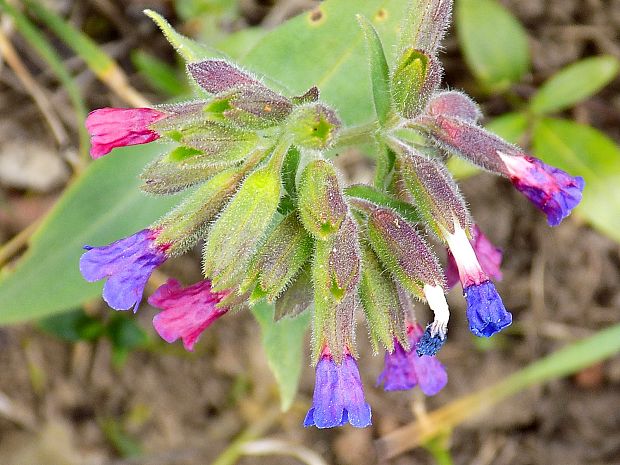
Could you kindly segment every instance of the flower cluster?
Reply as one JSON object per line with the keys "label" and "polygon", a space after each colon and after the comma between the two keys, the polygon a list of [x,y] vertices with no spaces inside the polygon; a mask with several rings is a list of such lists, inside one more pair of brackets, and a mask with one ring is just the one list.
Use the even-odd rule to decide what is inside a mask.
{"label": "flower cluster", "polygon": [[[276,318],[293,317],[308,309],[313,313],[312,359],[317,368],[313,402],[303,425],[324,428],[346,424],[362,428],[371,424],[371,410],[365,399],[357,363],[355,325],[357,314],[363,312],[374,352],[385,352],[385,368],[377,380],[388,391],[418,388],[426,395],[436,395],[447,383],[446,370],[435,356],[446,342],[450,311],[444,294],[460,280],[470,332],[479,337],[491,337],[513,322],[492,280],[501,280],[502,251],[494,246],[475,223],[444,161],[454,154],[507,179],[546,215],[550,226],[558,225],[582,199],[583,178],[574,177],[527,154],[477,125],[481,115],[478,106],[461,92],[439,90],[442,68],[436,54],[450,19],[451,0],[425,0],[417,27],[407,32],[394,67],[381,83],[389,82],[389,106],[377,107],[378,123],[368,135],[389,159],[374,186],[343,186],[338,171],[328,158],[328,150],[348,140],[335,111],[320,101],[316,86],[300,96],[286,97],[264,85],[261,80],[228,61],[213,59],[186,65],[189,74],[207,98],[154,108],[94,110],[85,122],[91,136],[93,158],[104,156],[116,148],[164,139],[174,147],[144,168],[142,189],[149,194],[168,195],[192,188],[176,208],[146,229],[102,247],[86,246],[79,267],[86,281],[106,280],[102,296],[116,310],[138,309],[148,279],[156,268],[203,240],[203,280],[185,287],[171,278],[148,298],[149,304],[162,310],[152,321],[157,332],[167,343],[181,339],[186,349],[191,351],[202,332],[230,310],[250,306],[263,300],[276,305]],[[429,304],[434,319],[424,328],[416,322],[413,305],[414,299]],[[446,272],[424,236],[425,229],[448,249]],[[367,37],[373,33],[371,24],[361,22]]]}

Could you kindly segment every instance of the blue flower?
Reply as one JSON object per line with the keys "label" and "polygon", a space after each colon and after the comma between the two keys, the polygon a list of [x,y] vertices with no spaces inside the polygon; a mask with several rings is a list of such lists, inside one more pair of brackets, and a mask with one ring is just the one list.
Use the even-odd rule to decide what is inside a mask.
{"label": "blue flower", "polygon": [[162,264],[167,258],[166,251],[167,245],[156,245],[158,230],[144,229],[130,236],[101,247],[83,246],[86,251],[79,260],[80,272],[87,281],[94,282],[108,277],[103,290],[103,298],[114,310],[129,310],[132,306],[135,313],[142,298],[144,289],[149,278],[154,269]]}
{"label": "blue flower", "polygon": [[467,303],[467,315],[471,332],[478,337],[489,337],[500,331],[512,323],[512,317],[511,313],[507,311],[493,283],[489,281],[485,281],[480,284],[474,284],[469,286],[464,289],[464,293]]}
{"label": "blue flower", "polygon": [[424,355],[420,356],[412,349],[421,341],[423,329],[419,324],[413,324],[408,327],[408,337],[412,350],[406,351],[396,339],[393,353],[385,352],[385,368],[377,380],[377,384],[384,383],[384,391],[392,391],[409,390],[418,385],[424,394],[432,396],[438,393],[447,383],[447,374],[443,365],[435,357]]}
{"label": "blue flower", "polygon": [[319,428],[329,428],[345,425],[348,421],[352,426],[361,428],[371,425],[371,410],[365,399],[362,385],[356,361],[349,353],[345,355],[341,364],[337,364],[330,354],[324,352],[316,367],[316,380],[312,406],[307,413],[304,423],[304,427],[315,426]]}
{"label": "blue flower", "polygon": [[431,329],[431,325],[428,325],[424,333],[420,339],[415,346],[418,356],[432,356],[436,355],[443,346],[447,340],[446,335],[437,333],[433,336]]}

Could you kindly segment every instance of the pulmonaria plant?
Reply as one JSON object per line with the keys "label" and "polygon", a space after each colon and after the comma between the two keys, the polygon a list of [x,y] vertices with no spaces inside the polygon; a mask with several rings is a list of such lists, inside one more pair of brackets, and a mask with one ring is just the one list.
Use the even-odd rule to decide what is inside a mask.
{"label": "pulmonaria plant", "polygon": [[[376,121],[362,127],[343,128],[336,110],[321,101],[317,86],[298,96],[282,95],[236,64],[218,58],[187,64],[188,73],[202,92],[196,100],[151,108],[94,110],[85,123],[91,135],[93,159],[109,154],[114,148],[163,140],[174,147],[146,166],[141,176],[145,193],[160,195],[189,191],[175,209],[143,230],[105,246],[87,246],[79,267],[86,281],[107,279],[102,296],[114,310],[138,309],[147,281],[156,268],[203,241],[203,280],[185,287],[171,278],[148,298],[149,304],[162,310],[152,321],[157,332],[167,343],[181,339],[186,349],[191,351],[204,330],[229,311],[248,307],[262,301],[276,304],[276,318],[293,318],[304,311],[313,312],[312,360],[316,367],[316,382],[312,404],[303,425],[325,428],[350,424],[358,428],[371,425],[371,410],[366,401],[358,367],[355,331],[358,315],[364,314],[373,350],[385,353],[385,368],[377,381],[388,391],[419,387],[426,395],[435,395],[447,384],[447,373],[435,356],[447,340],[450,310],[444,293],[460,281],[471,333],[489,338],[513,322],[492,280],[501,280],[502,252],[489,241],[471,215],[454,179],[444,165],[453,154],[507,179],[546,215],[550,226],[558,225],[580,201],[585,181],[546,164],[480,127],[480,108],[462,92],[440,90],[442,67],[437,55],[452,12],[452,0],[415,1],[401,26],[402,36],[390,70],[376,29],[364,18],[358,17],[368,48]],[[333,149],[355,144],[361,139],[376,146],[378,163],[374,186],[344,186],[341,176],[328,157]],[[424,327],[417,323],[412,303],[416,299],[429,305],[434,318]],[[449,251],[446,273],[424,234],[428,232]]]}

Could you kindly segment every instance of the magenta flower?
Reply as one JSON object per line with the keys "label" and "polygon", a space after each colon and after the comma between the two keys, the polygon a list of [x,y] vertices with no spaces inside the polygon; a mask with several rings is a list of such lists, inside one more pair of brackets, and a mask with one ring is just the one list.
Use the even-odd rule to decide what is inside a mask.
{"label": "magenta flower", "polygon": [[150,125],[168,116],[167,114],[154,109],[146,108],[103,108],[92,111],[88,116],[85,125],[91,137],[91,147],[90,154],[94,160],[107,154],[114,148],[148,143],[161,138],[157,132],[149,128]]}
{"label": "magenta flower", "polygon": [[371,410],[365,399],[361,380],[355,359],[349,354],[345,355],[341,363],[337,364],[326,347],[316,367],[316,379],[312,406],[307,413],[304,423],[304,427],[315,426],[319,428],[328,428],[342,426],[348,422],[355,427],[366,427],[371,425]]}
{"label": "magenta flower", "polygon": [[[494,246],[485,234],[481,231],[477,225],[474,225],[471,230],[471,237],[470,241],[482,270],[491,278],[497,281],[501,281],[503,277],[500,267],[502,262],[503,254],[501,249]],[[457,265],[453,255],[448,248],[447,253],[447,264],[445,272],[448,288],[454,287],[459,280],[459,274]]]}
{"label": "magenta flower", "polygon": [[92,282],[107,278],[103,291],[103,298],[114,310],[127,310],[133,307],[135,313],[142,298],[144,289],[149,278],[154,269],[162,264],[168,258],[166,252],[170,245],[156,245],[156,239],[160,231],[151,229],[144,229],[130,236],[101,247],[83,246],[87,251],[81,256],[79,265],[81,274],[87,281]]}
{"label": "magenta flower", "polygon": [[170,279],[160,287],[148,299],[149,304],[163,310],[154,317],[153,324],[157,332],[166,342],[171,343],[181,338],[186,350],[193,351],[195,345],[202,332],[227,312],[229,308],[217,308],[216,305],[229,293],[225,292],[212,292],[210,281],[204,280],[184,288],[175,279]]}
{"label": "magenta flower", "polygon": [[424,331],[418,323],[408,324],[408,338],[411,349],[406,351],[396,339],[393,353],[385,352],[385,366],[377,381],[377,385],[383,384],[385,391],[409,390],[418,385],[424,394],[432,396],[438,393],[447,383],[447,373],[444,366],[433,356],[423,355],[419,357],[414,349],[423,336]]}
{"label": "magenta flower", "polygon": [[583,178],[579,176],[574,177],[563,171],[547,164],[536,158],[529,156],[513,156],[500,153],[501,158],[505,165],[510,179],[514,186],[528,198],[535,206],[546,214],[549,226],[558,226],[581,201],[585,182]]}

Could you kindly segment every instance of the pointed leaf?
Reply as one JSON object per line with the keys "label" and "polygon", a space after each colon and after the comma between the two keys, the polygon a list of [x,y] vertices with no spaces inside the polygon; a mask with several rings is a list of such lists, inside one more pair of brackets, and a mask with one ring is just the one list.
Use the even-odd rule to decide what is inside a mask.
{"label": "pointed leaf", "polygon": [[253,313],[260,325],[263,345],[267,356],[269,366],[275,377],[279,387],[281,402],[281,408],[284,412],[290,408],[297,392],[303,361],[304,336],[310,320],[310,314],[306,313],[293,319],[285,319],[278,321],[274,321],[274,307],[265,303],[254,306]]}
{"label": "pointed leaf", "polygon": [[620,65],[618,59],[612,56],[600,56],[585,59],[567,66],[549,79],[539,90],[531,101],[530,108],[536,113],[548,113],[557,112],[569,108],[579,102],[588,98],[596,93],[612,81],[618,73]]}
{"label": "pointed leaf", "polygon": [[375,109],[379,122],[382,126],[386,121],[390,111],[390,103],[391,99],[390,95],[389,70],[382,43],[380,38],[376,30],[370,21],[364,16],[358,15],[357,18],[365,36],[369,62],[371,82]]}
{"label": "pointed leaf", "polygon": [[79,273],[78,262],[84,244],[103,245],[140,230],[163,215],[178,199],[146,197],[138,188],[139,182],[138,173],[145,164],[162,150],[166,150],[166,146],[152,144],[115,150],[112,154],[93,163],[76,182],[71,185],[46,219],[32,240],[30,248],[12,272],[4,274],[0,280],[0,324],[14,323],[65,310],[87,300],[95,298],[101,293],[101,284],[87,283]]}
{"label": "pointed leaf", "polygon": [[530,58],[527,35],[524,29],[508,10],[495,0],[459,0],[456,5],[456,21],[460,43],[463,52],[467,63],[473,73],[485,87],[492,91],[504,91],[513,84],[519,82],[530,66]]}

